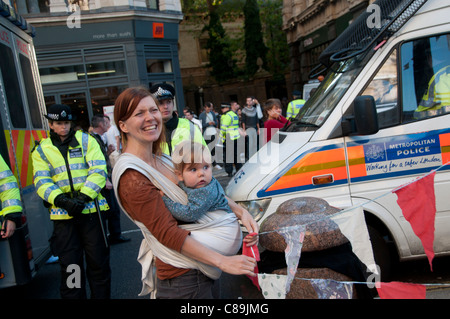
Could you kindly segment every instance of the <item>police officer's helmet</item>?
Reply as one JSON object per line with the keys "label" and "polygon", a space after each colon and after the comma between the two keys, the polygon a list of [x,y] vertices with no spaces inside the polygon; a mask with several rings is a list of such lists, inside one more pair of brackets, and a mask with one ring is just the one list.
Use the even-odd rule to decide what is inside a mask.
{"label": "police officer's helmet", "polygon": [[175,95],[175,90],[173,86],[167,83],[159,83],[150,87],[150,91],[159,101],[169,99],[173,99]]}
{"label": "police officer's helmet", "polygon": [[62,104],[52,104],[48,109],[48,111],[45,117],[50,120],[55,121],[74,121],[75,119],[69,106]]}

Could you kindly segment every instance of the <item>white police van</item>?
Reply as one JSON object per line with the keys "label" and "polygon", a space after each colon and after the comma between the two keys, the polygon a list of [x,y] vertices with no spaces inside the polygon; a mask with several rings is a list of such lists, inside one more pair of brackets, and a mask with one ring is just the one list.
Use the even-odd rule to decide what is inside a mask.
{"label": "white police van", "polygon": [[434,248],[436,256],[450,254],[450,2],[437,0],[379,0],[349,26],[320,56],[320,62],[328,68],[328,72],[317,91],[307,102],[291,125],[281,130],[245,164],[229,183],[226,189],[227,195],[245,207],[261,222],[276,211],[280,204],[291,198],[309,196],[323,198],[332,206],[346,208],[362,205],[371,236],[376,261],[383,271],[387,271],[391,260],[388,247],[393,246],[400,260],[425,257],[421,242],[403,216],[395,195],[391,191],[435,169],[436,218]]}
{"label": "white police van", "polygon": [[49,241],[54,227],[50,220],[48,210],[38,196],[33,183],[33,172],[31,156],[31,151],[35,145],[35,141],[41,140],[47,136],[49,128],[47,122],[43,116],[45,112],[45,104],[33,42],[35,30],[22,16],[18,15],[14,8],[0,0],[0,154],[8,165],[18,181],[23,207],[22,223],[17,227],[13,236],[7,239],[0,239],[0,289],[20,285],[27,285],[37,273],[39,266],[43,265],[50,255],[50,248]]}

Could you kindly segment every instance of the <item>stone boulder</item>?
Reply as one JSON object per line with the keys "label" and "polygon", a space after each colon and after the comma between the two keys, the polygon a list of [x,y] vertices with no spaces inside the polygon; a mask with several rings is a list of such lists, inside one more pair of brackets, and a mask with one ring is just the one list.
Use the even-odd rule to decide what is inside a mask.
{"label": "stone boulder", "polygon": [[302,248],[302,252],[318,251],[341,245],[347,243],[348,239],[341,233],[337,224],[327,217],[340,211],[338,209],[331,206],[323,199],[312,197],[299,197],[287,201],[281,204],[275,213],[268,217],[261,225],[260,233],[270,232],[260,236],[260,245],[268,250],[278,252],[284,252],[286,245],[284,238],[275,231],[287,227],[299,225],[304,226],[305,236]]}
{"label": "stone boulder", "polygon": [[[344,275],[327,268],[298,268],[296,275],[290,286],[290,291],[286,294],[286,299],[317,299],[318,297],[317,293],[310,281],[304,279],[329,279],[337,281],[353,281],[350,277]],[[283,269],[274,270],[273,274],[286,275],[288,270],[285,268]],[[354,285],[352,285],[352,299],[356,299],[357,296]],[[304,278],[302,279],[296,279],[298,278]],[[335,298],[339,298],[336,295]]]}

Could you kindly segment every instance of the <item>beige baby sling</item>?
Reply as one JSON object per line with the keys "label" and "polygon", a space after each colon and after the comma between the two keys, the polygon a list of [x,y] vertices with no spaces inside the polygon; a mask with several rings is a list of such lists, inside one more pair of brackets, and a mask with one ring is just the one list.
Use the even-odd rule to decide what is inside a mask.
{"label": "beige baby sling", "polygon": [[[187,196],[185,192],[161,173],[137,157],[128,153],[124,153],[118,159],[113,169],[112,180],[117,200],[122,210],[140,229],[144,237],[142,241],[137,259],[142,267],[142,282],[143,286],[139,296],[151,294],[151,298],[155,298],[156,292],[156,273],[154,269],[154,255],[166,263],[178,268],[187,269],[197,269],[210,278],[216,280],[221,276],[221,269],[196,261],[162,245],[150,232],[144,224],[131,218],[122,205],[118,193],[118,187],[121,175],[129,168],[136,170],[145,176],[159,189],[167,196],[174,201],[184,204],[188,203]],[[181,225],[178,227],[191,231],[190,236],[206,246],[224,255],[234,255],[239,251],[242,241],[242,233],[239,224],[235,215],[222,211],[214,211],[206,214],[194,224]],[[173,170],[173,166],[169,156],[156,157],[166,167]]]}

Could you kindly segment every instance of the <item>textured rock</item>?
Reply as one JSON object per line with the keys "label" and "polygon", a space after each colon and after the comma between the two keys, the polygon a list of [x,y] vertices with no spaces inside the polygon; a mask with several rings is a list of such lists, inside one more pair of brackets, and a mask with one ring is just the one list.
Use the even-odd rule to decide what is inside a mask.
{"label": "textured rock", "polygon": [[[327,268],[298,268],[296,273],[295,278],[291,284],[290,290],[286,296],[286,299],[317,299],[318,297],[316,291],[309,280],[299,279],[297,278],[304,278],[309,279],[313,278],[322,279],[329,279],[339,281],[352,281],[352,279],[344,275]],[[274,270],[273,274],[287,275],[287,271],[286,268],[282,269]],[[356,299],[356,293],[353,284],[353,299]]]}
{"label": "textured rock", "polygon": [[281,235],[274,231],[282,228],[299,225],[304,225],[305,231],[305,237],[302,248],[302,252],[317,251],[337,246],[348,242],[347,238],[340,232],[339,228],[328,216],[336,213],[340,210],[331,206],[323,199],[311,197],[299,197],[287,201],[281,204],[278,208],[275,214],[271,215],[262,223],[260,233],[271,232],[260,236],[260,245],[269,250],[279,252],[284,252],[286,245],[284,239]]}

